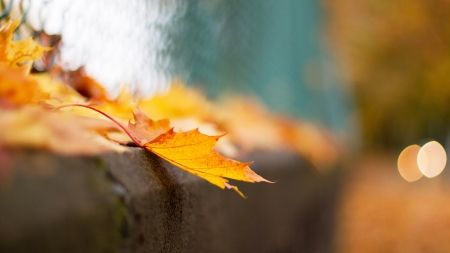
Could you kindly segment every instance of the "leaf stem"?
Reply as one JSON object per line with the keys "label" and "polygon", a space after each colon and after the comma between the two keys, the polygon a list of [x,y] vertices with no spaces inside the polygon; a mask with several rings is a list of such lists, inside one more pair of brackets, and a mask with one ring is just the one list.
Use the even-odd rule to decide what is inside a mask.
{"label": "leaf stem", "polygon": [[133,136],[131,134],[122,124],[107,114],[100,110],[95,108],[88,105],[78,104],[67,104],[65,105],[59,106],[54,109],[55,110],[57,110],[68,107],[83,107],[97,112],[101,114],[106,117],[120,127],[131,139],[138,147],[143,147],[137,139]]}

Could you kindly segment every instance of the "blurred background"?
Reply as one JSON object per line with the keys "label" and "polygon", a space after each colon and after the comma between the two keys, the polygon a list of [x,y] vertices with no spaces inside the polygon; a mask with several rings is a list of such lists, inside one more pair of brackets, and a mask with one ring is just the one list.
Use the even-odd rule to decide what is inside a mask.
{"label": "blurred background", "polygon": [[21,28],[21,36],[25,37],[28,31],[42,31],[49,35],[61,35],[61,42],[58,46],[58,58],[54,60],[65,69],[73,70],[85,65],[86,72],[108,88],[113,97],[124,82],[141,96],[148,96],[165,90],[173,80],[178,79],[190,85],[200,87],[213,99],[225,93],[236,93],[259,97],[270,108],[328,126],[337,132],[356,134],[354,124],[349,117],[354,99],[342,85],[334,59],[324,38],[324,13],[320,2],[307,0],[297,1],[289,0],[278,3],[274,1],[210,1],[199,0],[187,1],[172,0],[156,1],[106,1],[96,0],[64,1],[12,1],[4,0],[4,7],[13,2],[13,16],[21,17],[22,13],[26,13],[26,22]]}
{"label": "blurred background", "polygon": [[[6,1],[2,2],[4,11],[12,4],[12,16],[25,17],[18,36],[29,34],[41,38],[42,31],[51,36],[61,36],[58,55],[53,61],[70,70],[85,66],[86,72],[105,85],[113,96],[118,93],[122,84],[126,83],[138,94],[144,97],[165,91],[173,80],[181,80],[191,86],[200,87],[212,99],[226,93],[257,97],[273,111],[322,125],[344,140],[350,151],[344,162],[344,182],[336,217],[335,247],[337,252],[450,252],[450,218],[448,169],[440,173],[445,167],[450,125],[450,0],[394,0],[390,1],[370,0],[297,0],[269,1],[210,0],[110,1],[93,0],[63,1]],[[406,147],[417,144],[421,146],[433,140],[440,144],[437,151],[422,151],[426,157],[425,165],[415,161],[423,149],[418,148],[405,155],[405,163],[399,156]],[[425,171],[436,164],[438,172],[430,176]],[[45,69],[50,62],[38,63],[36,69]],[[441,161],[432,162],[434,156]],[[419,176],[407,176],[412,173]]]}

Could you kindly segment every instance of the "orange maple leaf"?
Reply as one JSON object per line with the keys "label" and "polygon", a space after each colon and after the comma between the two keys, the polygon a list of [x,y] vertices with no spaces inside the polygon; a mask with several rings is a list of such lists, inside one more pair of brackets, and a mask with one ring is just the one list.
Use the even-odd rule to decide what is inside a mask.
{"label": "orange maple leaf", "polygon": [[211,183],[218,186],[223,189],[226,188],[233,189],[243,196],[236,186],[229,185],[227,180],[223,177],[248,182],[269,182],[251,170],[249,166],[252,162],[243,163],[238,161],[227,158],[221,155],[213,149],[215,145],[221,136],[208,136],[201,133],[196,129],[190,131],[177,133],[171,129],[142,146],[171,163],[189,172],[205,179]]}
{"label": "orange maple leaf", "polygon": [[214,150],[214,146],[223,135],[217,136],[208,136],[201,133],[196,129],[189,131],[176,133],[170,126],[170,121],[166,119],[154,121],[147,117],[142,111],[138,110],[133,113],[135,119],[135,123],[130,122],[127,128],[122,125],[116,120],[107,114],[93,107],[81,104],[71,104],[58,107],[59,110],[64,107],[75,106],[84,107],[98,112],[105,116],[114,122],[126,132],[136,145],[146,149],[178,167],[198,176],[223,189],[227,188],[235,190],[238,194],[245,198],[245,196],[239,191],[237,187],[229,184],[226,178],[248,182],[270,182],[257,174],[248,167],[252,162],[243,163],[223,156]]}
{"label": "orange maple leaf", "polygon": [[151,120],[142,112],[138,110],[134,114],[135,124],[130,123],[128,129],[131,135],[139,141],[139,145],[154,153],[169,162],[189,172],[205,179],[211,183],[223,189],[226,188],[233,189],[244,197],[237,187],[229,184],[225,178],[233,179],[248,182],[269,182],[250,169],[249,166],[252,162],[244,163],[224,157],[214,150],[214,146],[223,135],[217,136],[210,136],[202,134],[196,129],[190,131],[177,133],[169,126],[169,119],[155,121]]}

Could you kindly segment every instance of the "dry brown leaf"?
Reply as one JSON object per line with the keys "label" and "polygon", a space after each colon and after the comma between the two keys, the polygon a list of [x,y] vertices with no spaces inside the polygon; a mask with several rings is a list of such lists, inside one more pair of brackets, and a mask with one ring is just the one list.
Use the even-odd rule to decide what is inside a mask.
{"label": "dry brown leaf", "polygon": [[138,144],[141,146],[153,140],[157,137],[166,132],[170,129],[170,119],[164,119],[156,121],[150,120],[141,110],[136,110],[133,114],[135,123],[128,122],[128,129],[139,142]]}
{"label": "dry brown leaf", "polygon": [[67,71],[63,70],[61,66],[56,66],[52,68],[50,73],[51,77],[55,80],[59,80],[65,83],[74,89],[80,94],[89,100],[100,101],[107,101],[107,93],[104,87],[94,79],[86,74],[83,67],[78,68],[77,70],[71,71]]}

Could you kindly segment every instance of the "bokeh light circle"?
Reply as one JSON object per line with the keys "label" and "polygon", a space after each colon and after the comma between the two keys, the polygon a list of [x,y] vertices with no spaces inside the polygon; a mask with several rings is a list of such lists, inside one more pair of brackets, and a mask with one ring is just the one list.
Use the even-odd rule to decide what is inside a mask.
{"label": "bokeh light circle", "polygon": [[414,144],[407,147],[401,152],[398,158],[398,164],[397,162],[399,172],[402,177],[407,181],[409,182],[413,182],[421,178],[423,175],[419,168],[417,161],[418,154],[421,148],[419,145]]}
{"label": "bokeh light circle", "polygon": [[431,141],[422,146],[422,147],[419,151],[417,157],[417,162],[419,169],[422,173],[424,175],[429,178],[435,177],[441,173],[445,167],[447,160],[447,156],[445,150],[442,145],[435,141]]}

